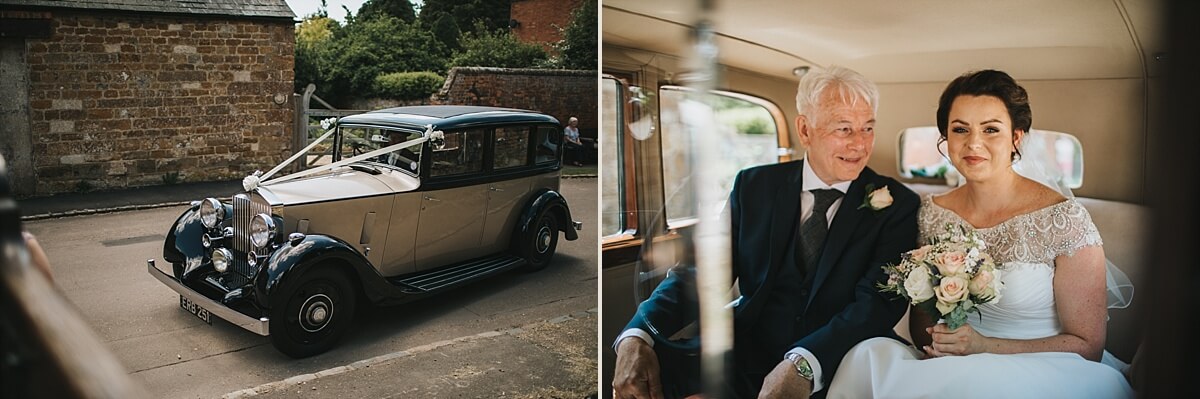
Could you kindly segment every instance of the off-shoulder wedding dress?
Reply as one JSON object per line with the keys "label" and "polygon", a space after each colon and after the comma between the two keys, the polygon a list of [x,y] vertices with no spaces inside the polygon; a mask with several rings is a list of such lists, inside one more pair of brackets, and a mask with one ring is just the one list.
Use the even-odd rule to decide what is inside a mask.
{"label": "off-shoulder wedding dress", "polygon": [[[944,397],[1063,398],[1130,398],[1134,393],[1118,368],[1126,366],[1106,352],[1104,362],[1090,361],[1075,353],[1053,352],[1014,354],[978,354],[921,360],[922,352],[891,339],[875,338],[856,345],[844,358],[831,384],[828,398],[940,398]],[[984,336],[1013,339],[1035,339],[1059,334],[1062,330],[1056,311],[1053,288],[1054,258],[1071,254],[1083,247],[1101,245],[1101,238],[1085,208],[1072,198],[1027,214],[1020,215],[988,228],[975,228],[955,213],[934,203],[931,196],[924,196],[919,214],[920,239],[923,245],[929,237],[944,232],[946,223],[959,224],[976,231],[1001,269],[1002,296],[996,303],[981,305],[979,313],[970,315],[968,323]]]}

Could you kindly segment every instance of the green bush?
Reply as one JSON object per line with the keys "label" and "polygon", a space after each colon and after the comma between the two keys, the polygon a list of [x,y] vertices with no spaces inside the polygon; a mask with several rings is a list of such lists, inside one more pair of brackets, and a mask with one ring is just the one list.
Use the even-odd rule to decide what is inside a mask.
{"label": "green bush", "polygon": [[375,76],[375,93],[381,97],[402,100],[415,100],[427,98],[441,88],[444,83],[445,79],[433,72],[394,72]]}
{"label": "green bush", "polygon": [[549,54],[539,45],[521,42],[508,31],[497,31],[489,32],[481,25],[476,25],[476,31],[463,34],[460,40],[461,49],[452,56],[450,63],[450,67],[487,67],[510,68],[531,68],[540,66],[545,64]]}
{"label": "green bush", "polygon": [[744,134],[755,135],[759,135],[771,133],[775,133],[771,128],[771,124],[766,120],[758,118],[744,120],[738,123],[737,127],[738,131]]}

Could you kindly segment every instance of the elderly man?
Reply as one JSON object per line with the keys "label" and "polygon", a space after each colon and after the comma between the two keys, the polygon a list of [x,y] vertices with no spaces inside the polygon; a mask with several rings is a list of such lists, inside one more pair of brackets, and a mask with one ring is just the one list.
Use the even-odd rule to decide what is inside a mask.
{"label": "elderly man", "polygon": [[[901,184],[866,167],[873,148],[878,89],[871,81],[849,69],[834,67],[805,75],[798,84],[796,125],[801,144],[808,150],[802,161],[749,168],[738,173],[730,199],[733,274],[742,295],[734,309],[734,350],[728,390],[740,397],[822,397],[846,352],[860,341],[883,335],[899,339],[891,329],[905,313],[906,303],[880,292],[875,285],[886,280],[882,265],[898,262],[900,254],[916,247],[918,196]],[[684,327],[679,303],[686,301],[689,272],[671,272],[639,309],[615,344],[617,356],[613,386],[615,398],[683,397],[700,392],[698,356],[692,351],[678,349],[681,345],[663,345],[668,336]]]}

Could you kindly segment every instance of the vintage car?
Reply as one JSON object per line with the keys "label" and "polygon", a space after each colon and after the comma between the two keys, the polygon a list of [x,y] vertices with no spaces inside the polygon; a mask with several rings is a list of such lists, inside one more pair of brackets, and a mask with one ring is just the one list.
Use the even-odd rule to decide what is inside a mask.
{"label": "vintage car", "polygon": [[[234,195],[229,203],[211,197],[196,202],[178,218],[167,234],[162,257],[172,268],[164,271],[148,260],[148,272],[181,295],[179,306],[210,324],[212,315],[267,337],[278,350],[292,357],[306,357],[328,350],[345,333],[358,303],[396,304],[418,299],[511,269],[536,270],[546,267],[555,253],[559,233],[574,241],[582,224],[573,220],[567,203],[558,191],[561,166],[561,126],[554,117],[530,111],[476,106],[419,106],[385,109],[341,118],[325,135],[265,175],[257,171],[242,181],[246,192]],[[273,175],[298,160],[312,167],[280,178]]]}

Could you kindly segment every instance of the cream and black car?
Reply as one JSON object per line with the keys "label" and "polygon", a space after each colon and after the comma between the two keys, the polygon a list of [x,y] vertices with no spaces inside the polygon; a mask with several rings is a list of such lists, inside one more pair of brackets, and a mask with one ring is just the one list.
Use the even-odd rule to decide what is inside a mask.
{"label": "cream and black car", "polygon": [[[180,294],[180,306],[208,323],[215,316],[267,337],[279,351],[297,358],[328,351],[345,332],[361,301],[386,305],[410,301],[512,269],[539,270],[552,260],[561,231],[567,240],[575,240],[582,224],[573,221],[565,198],[558,192],[561,166],[561,127],[555,117],[517,109],[465,106],[419,106],[387,109],[341,118],[331,130],[295,156],[269,172],[250,175],[243,182],[246,192],[234,195],[229,203],[211,197],[195,202],[172,226],[165,241],[163,257],[170,270],[159,269],[152,258],[147,264],[149,273]],[[276,173],[297,161],[311,166],[301,172],[275,177]]]}

